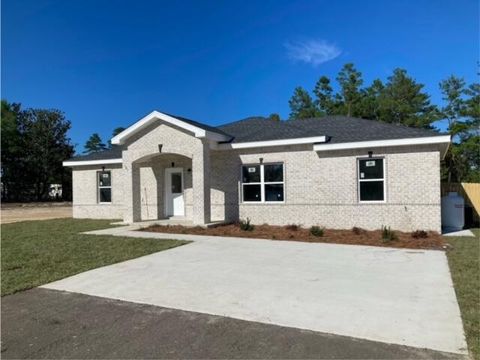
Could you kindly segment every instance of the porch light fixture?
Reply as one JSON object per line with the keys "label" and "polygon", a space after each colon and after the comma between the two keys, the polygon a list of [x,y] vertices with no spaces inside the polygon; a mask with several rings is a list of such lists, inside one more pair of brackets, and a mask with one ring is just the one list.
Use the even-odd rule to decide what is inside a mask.
{"label": "porch light fixture", "polygon": [[175,167],[175,163],[173,161],[171,164],[172,169],[173,168]]}
{"label": "porch light fixture", "polygon": [[105,166],[102,166],[102,172],[106,171],[105,170]]}
{"label": "porch light fixture", "polygon": [[373,151],[368,151],[368,157],[371,158],[372,158],[373,155]]}
{"label": "porch light fixture", "polygon": [[263,164],[263,158],[259,158],[259,163],[262,164]]}
{"label": "porch light fixture", "polygon": [[158,147],[160,154],[162,151],[162,149],[163,145],[161,144],[159,144]]}

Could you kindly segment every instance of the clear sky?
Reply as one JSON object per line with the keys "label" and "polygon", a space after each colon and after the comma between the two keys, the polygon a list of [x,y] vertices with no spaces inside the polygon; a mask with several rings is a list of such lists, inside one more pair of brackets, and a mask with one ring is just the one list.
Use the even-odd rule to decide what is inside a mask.
{"label": "clear sky", "polygon": [[440,0],[290,1],[272,0],[231,1],[61,0],[3,0],[1,17],[2,43],[2,98],[12,102],[20,102],[24,107],[57,108],[63,110],[73,125],[70,135],[79,152],[91,133],[98,132],[106,141],[115,127],[129,125],[154,109],[180,115],[214,125],[256,115],[268,115],[275,111],[285,118],[289,115],[288,101],[295,87],[299,85],[311,90],[321,74],[334,78],[344,63],[353,62],[362,73],[367,84],[374,78],[386,78],[395,67],[403,67],[420,82],[424,83],[434,102],[441,102],[438,82],[453,73],[471,82],[475,81],[479,56],[479,4],[477,0]]}

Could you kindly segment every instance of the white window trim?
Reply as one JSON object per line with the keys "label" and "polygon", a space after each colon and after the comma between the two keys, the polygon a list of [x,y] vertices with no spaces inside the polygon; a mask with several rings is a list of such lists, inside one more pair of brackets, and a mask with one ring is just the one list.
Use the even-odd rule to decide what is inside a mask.
{"label": "white window trim", "polygon": [[[100,204],[105,204],[107,205],[112,204],[113,196],[112,186],[113,184],[112,179],[112,171],[110,170],[100,170],[96,172],[97,178],[97,203]],[[104,172],[109,172],[110,174],[110,186],[100,186],[100,181],[99,174],[103,173]],[[110,188],[111,196],[111,200],[110,202],[100,201],[101,198],[100,193],[100,189],[104,189],[102,188]]]}
{"label": "white window trim", "polygon": [[[285,172],[285,163],[280,161],[278,162],[254,163],[241,164],[240,169],[240,191],[240,203],[245,204],[284,204],[286,197],[286,188],[285,181],[286,183]],[[264,182],[264,165],[274,165],[276,164],[281,164],[283,173],[283,182]],[[283,185],[283,201],[265,201],[265,185],[275,185],[279,184]],[[261,201],[243,201],[243,189],[244,185],[260,185],[261,195]],[[243,167],[247,167],[250,166],[260,166],[260,182],[243,183]]]}
{"label": "white window trim", "polygon": [[[357,159],[357,195],[358,203],[363,204],[382,204],[387,202],[387,189],[386,185],[387,181],[386,176],[386,162],[385,157],[361,157]],[[360,179],[360,161],[365,160],[370,160],[368,159],[375,160],[382,160],[383,164],[383,177],[380,179]],[[383,200],[361,200],[360,185],[361,182],[373,182],[376,181],[383,181]]]}

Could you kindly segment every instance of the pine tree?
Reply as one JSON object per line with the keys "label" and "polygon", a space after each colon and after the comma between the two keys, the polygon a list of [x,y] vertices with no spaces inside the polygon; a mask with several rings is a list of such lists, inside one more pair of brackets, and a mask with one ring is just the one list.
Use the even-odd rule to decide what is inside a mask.
{"label": "pine tree", "polygon": [[355,68],[353,63],[348,63],[343,66],[337,77],[337,80],[341,88],[340,93],[343,104],[343,114],[347,116],[359,116],[360,111],[359,107],[362,98],[362,94],[360,90],[363,83],[362,74]]}
{"label": "pine tree", "polygon": [[316,96],[316,103],[321,114],[324,115],[333,115],[337,114],[338,110],[338,105],[335,99],[335,94],[334,96],[333,90],[330,84],[330,80],[327,76],[322,76],[317,82],[315,86],[314,93]]}
{"label": "pine tree", "polygon": [[313,100],[307,91],[301,87],[296,87],[293,95],[289,101],[289,105],[291,110],[290,119],[301,119],[317,117],[321,114],[316,107]]}
{"label": "pine tree", "polygon": [[84,147],[85,148],[84,153],[88,154],[98,152],[106,149],[106,145],[102,142],[101,138],[98,133],[93,133],[90,137],[85,144]]}
{"label": "pine tree", "polygon": [[395,69],[393,73],[387,80],[388,80],[379,98],[379,104],[380,120],[387,122],[422,128],[431,128],[431,123],[440,118],[438,110],[435,106],[430,103],[430,96],[426,93],[422,91],[425,85],[417,83],[413,78],[408,76],[406,70],[402,69]]}

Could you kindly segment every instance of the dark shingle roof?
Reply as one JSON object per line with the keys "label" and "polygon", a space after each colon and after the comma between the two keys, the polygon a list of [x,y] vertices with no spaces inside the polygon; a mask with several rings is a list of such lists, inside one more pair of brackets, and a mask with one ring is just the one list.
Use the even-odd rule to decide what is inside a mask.
{"label": "dark shingle roof", "polygon": [[200,122],[185,118],[180,116],[169,114],[164,112],[164,114],[168,115],[175,118],[190,124],[192,125],[208,131],[218,133],[224,135],[228,137],[231,137],[231,135],[227,134],[217,127],[213,127]]}
{"label": "dark shingle roof", "polygon": [[72,158],[67,161],[85,161],[102,160],[117,159],[122,158],[122,146],[114,145],[112,145],[111,149],[106,150],[93,153],[85,155],[79,155]]}
{"label": "dark shingle roof", "polygon": [[[377,121],[343,116],[329,116],[318,118],[282,121],[277,121],[262,117],[252,117],[215,127],[207,125],[188,119],[174,115],[169,115],[206,130],[222,134],[232,138],[231,143],[235,143],[289,139],[322,136],[327,136],[327,143],[338,143],[409,138],[445,135],[435,131],[408,127],[401,125],[390,124]],[[68,161],[88,161],[93,160],[116,159],[122,157],[122,146],[113,145],[111,149],[87,155],[76,156]]]}
{"label": "dark shingle roof", "polygon": [[233,136],[233,143],[256,141],[276,140],[320,136],[328,136],[328,143],[337,143],[407,138],[424,137],[442,135],[442,134],[432,130],[413,128],[401,125],[390,124],[377,121],[343,116],[328,116],[320,118],[314,118],[297,120],[277,121],[260,117],[249,118],[220,126],[219,129]]}

